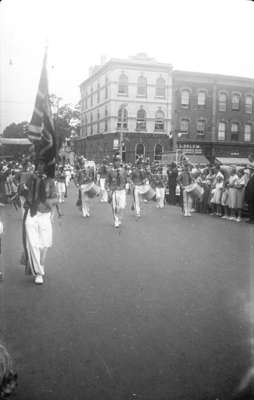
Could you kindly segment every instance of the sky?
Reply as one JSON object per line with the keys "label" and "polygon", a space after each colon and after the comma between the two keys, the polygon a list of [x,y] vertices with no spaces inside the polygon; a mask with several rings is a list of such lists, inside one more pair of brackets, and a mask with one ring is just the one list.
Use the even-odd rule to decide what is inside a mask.
{"label": "sky", "polygon": [[6,126],[13,122],[30,121],[32,113],[40,75],[45,46],[48,43],[48,62],[49,90],[63,99],[63,103],[75,104],[80,100],[79,84],[88,77],[89,66],[101,63],[101,58],[127,58],[143,51],[158,61],[172,64],[174,69],[226,74],[254,78],[254,2],[246,0],[71,0],[1,0],[0,5],[0,135]]}

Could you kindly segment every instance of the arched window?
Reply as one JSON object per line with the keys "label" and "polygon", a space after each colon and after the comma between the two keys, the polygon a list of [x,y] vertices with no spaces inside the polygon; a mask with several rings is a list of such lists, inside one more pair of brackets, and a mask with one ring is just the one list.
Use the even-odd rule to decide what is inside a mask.
{"label": "arched window", "polygon": [[140,108],[137,113],[137,119],[136,126],[136,130],[146,130],[146,113],[144,109],[142,108]]}
{"label": "arched window", "polygon": [[118,93],[124,95],[128,95],[128,78],[126,74],[122,73],[119,78],[118,89]]}
{"label": "arched window", "polygon": [[124,128],[122,129],[127,129],[128,127],[128,112],[126,108],[120,107],[118,111],[117,128],[119,129]]}
{"label": "arched window", "polygon": [[164,131],[164,115],[163,111],[159,110],[156,112],[155,121],[155,131]]}
{"label": "arched window", "polygon": [[223,141],[225,140],[226,136],[226,123],[222,121],[220,123],[219,121],[218,130],[218,140]]}
{"label": "arched window", "polygon": [[90,119],[90,134],[93,135],[93,116],[91,112]]}
{"label": "arched window", "polygon": [[93,89],[91,86],[90,95],[90,105],[92,108],[93,104]]}
{"label": "arched window", "polygon": [[136,145],[136,149],[135,154],[136,159],[141,156],[143,156],[144,158],[145,152],[145,148],[143,143],[139,143]]}
{"label": "arched window", "polygon": [[124,143],[122,146],[122,161],[125,162],[126,160],[126,147]]}
{"label": "arched window", "polygon": [[182,119],[180,123],[180,130],[181,134],[188,134],[189,132],[189,120],[187,119]]}
{"label": "arched window", "polygon": [[236,93],[234,94],[232,94],[232,105],[231,103],[232,110],[236,110],[236,111],[240,109],[240,95]]}
{"label": "arched window", "polygon": [[162,148],[161,144],[156,144],[154,150],[154,160],[156,161],[160,161],[162,158]]}
{"label": "arched window", "polygon": [[97,103],[101,102],[100,101],[100,83],[98,83],[97,86]]}
{"label": "arched window", "polygon": [[205,120],[203,119],[199,119],[197,122],[197,134],[200,135],[204,135],[205,133]]}
{"label": "arched window", "polygon": [[165,82],[164,78],[160,77],[159,77],[156,82],[156,92],[155,96],[158,97],[165,97]]}
{"label": "arched window", "polygon": [[184,108],[189,108],[190,100],[190,94],[189,90],[182,90],[181,95],[181,106]]}
{"label": "arched window", "polygon": [[198,97],[197,102],[198,106],[202,106],[201,107],[205,106],[206,102],[206,92],[204,91],[199,91],[198,93]]}
{"label": "arched window", "polygon": [[105,109],[105,120],[104,131],[106,132],[108,129],[108,111],[106,106]]}
{"label": "arched window", "polygon": [[252,113],[252,106],[253,100],[251,95],[247,95],[245,98],[245,112],[248,113]]}
{"label": "arched window", "polygon": [[245,124],[244,131],[244,141],[249,142],[251,141],[252,131],[252,125],[250,124]]}
{"label": "arched window", "polygon": [[98,110],[97,115],[97,133],[100,133],[100,114]]}
{"label": "arched window", "polygon": [[219,96],[219,111],[224,112],[226,112],[227,101],[227,97],[226,93],[220,93]]}
{"label": "arched window", "polygon": [[137,96],[141,96],[146,97],[147,95],[147,80],[144,76],[140,76],[138,79],[137,86]]}
{"label": "arched window", "polygon": [[231,127],[231,140],[234,141],[238,141],[239,139],[239,123],[235,122],[232,122]]}
{"label": "arched window", "polygon": [[109,98],[108,97],[108,79],[106,76],[105,81],[105,99]]}

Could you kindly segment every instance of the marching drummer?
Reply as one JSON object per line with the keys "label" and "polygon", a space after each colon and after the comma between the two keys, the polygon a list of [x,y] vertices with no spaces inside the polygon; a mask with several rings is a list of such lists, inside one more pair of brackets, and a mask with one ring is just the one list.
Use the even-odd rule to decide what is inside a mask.
{"label": "marching drummer", "polygon": [[119,155],[115,155],[113,161],[113,167],[108,170],[106,181],[106,185],[109,190],[108,195],[108,200],[111,204],[112,208],[114,223],[114,227],[117,228],[122,224],[123,212],[126,206],[126,192],[127,174],[126,170],[121,165],[121,158]]}
{"label": "marching drummer", "polygon": [[89,197],[89,190],[91,190],[91,187],[94,181],[94,172],[92,168],[91,167],[87,167],[86,168],[84,164],[81,164],[81,166],[76,175],[75,182],[79,190],[79,199],[77,205],[80,206],[82,212],[82,216],[85,218],[90,216]]}
{"label": "marching drummer", "polygon": [[188,186],[192,184],[192,179],[191,175],[189,171],[189,166],[187,162],[184,162],[182,171],[179,175],[177,179],[182,191],[183,197],[183,210],[184,216],[189,217],[191,216],[192,202],[192,198],[188,191]]}
{"label": "marching drummer", "polygon": [[149,177],[150,175],[145,167],[142,157],[140,157],[136,162],[136,166],[134,167],[132,171],[131,178],[133,185],[133,191],[134,205],[137,217],[141,217],[141,213],[140,200],[141,202],[140,196],[146,194],[151,188],[150,184],[149,183]]}
{"label": "marching drummer", "polygon": [[155,188],[156,194],[156,203],[157,201],[156,207],[159,208],[164,208],[165,204],[165,180],[162,173],[162,168],[158,167],[154,170],[154,172],[152,178],[152,186],[156,187]]}

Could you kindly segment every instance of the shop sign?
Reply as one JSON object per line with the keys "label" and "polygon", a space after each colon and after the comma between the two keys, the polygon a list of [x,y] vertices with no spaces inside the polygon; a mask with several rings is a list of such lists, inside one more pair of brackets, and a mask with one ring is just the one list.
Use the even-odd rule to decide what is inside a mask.
{"label": "shop sign", "polygon": [[178,143],[177,146],[178,149],[182,151],[186,154],[201,154],[203,153],[201,148],[200,145],[196,144]]}
{"label": "shop sign", "polygon": [[113,149],[115,150],[119,149],[119,139],[114,139],[113,142]]}

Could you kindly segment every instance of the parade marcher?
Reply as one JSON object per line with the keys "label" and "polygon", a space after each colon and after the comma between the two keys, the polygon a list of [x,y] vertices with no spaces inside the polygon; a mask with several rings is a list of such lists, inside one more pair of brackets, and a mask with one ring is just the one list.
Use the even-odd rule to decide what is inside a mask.
{"label": "parade marcher", "polygon": [[123,215],[123,211],[126,206],[126,193],[127,173],[125,168],[121,167],[121,158],[119,155],[115,155],[113,161],[113,167],[109,169],[107,174],[106,185],[109,190],[108,195],[108,201],[112,204],[112,208],[114,223],[114,227],[117,228],[122,224]]}
{"label": "parade marcher", "polygon": [[65,194],[66,190],[65,181],[66,178],[64,168],[63,166],[59,166],[55,176],[56,182],[58,199],[59,203],[63,203],[64,201]]}
{"label": "parade marcher", "polygon": [[212,203],[215,205],[216,209],[216,215],[221,217],[222,216],[221,201],[224,184],[224,175],[221,173],[219,164],[215,168],[215,179],[213,199],[212,197],[211,202]]}
{"label": "parade marcher", "polygon": [[168,169],[167,170],[168,181],[169,197],[169,204],[174,205],[176,204],[176,189],[178,172],[177,168],[176,163],[172,162]]}
{"label": "parade marcher", "polygon": [[105,186],[106,182],[107,172],[107,159],[104,159],[99,169],[99,181],[101,192],[101,202],[108,202],[108,194]]}
{"label": "parade marcher", "polygon": [[139,217],[141,216],[141,208],[140,204],[141,200],[141,196],[147,193],[148,193],[151,188],[149,181],[150,174],[149,172],[145,167],[144,162],[142,158],[139,158],[137,161],[135,166],[132,171],[131,178],[133,186],[134,208],[135,206],[136,216]]}
{"label": "parade marcher", "polygon": [[38,164],[36,171],[28,180],[25,185],[21,194],[26,198],[25,205],[24,203],[25,212],[23,222],[23,231],[24,255],[24,259],[22,260],[26,266],[26,273],[31,273],[34,277],[34,282],[37,284],[42,284],[45,273],[45,262],[48,249],[52,246],[52,222],[51,218],[53,207],[58,204],[55,182],[47,173],[47,167],[46,162],[42,159],[37,159]]}
{"label": "parade marcher", "polygon": [[156,195],[156,199],[157,205],[156,203],[156,208],[164,208],[165,204],[165,189],[166,183],[164,178],[162,174],[162,169],[157,167],[152,176],[152,185],[155,189]]}
{"label": "parade marcher", "polygon": [[82,212],[82,216],[85,218],[90,216],[90,198],[92,197],[89,193],[89,191],[91,191],[94,181],[95,176],[93,168],[87,166],[86,167],[84,162],[81,162],[79,168],[76,173],[75,180],[76,186],[78,187],[79,191],[79,197],[77,205],[79,206]]}
{"label": "parade marcher", "polygon": [[192,198],[190,194],[187,189],[189,185],[193,182],[189,169],[188,163],[185,162],[183,165],[183,171],[179,174],[177,179],[180,186],[182,190],[183,202],[183,212],[185,217],[189,217],[191,216],[192,202]]}

